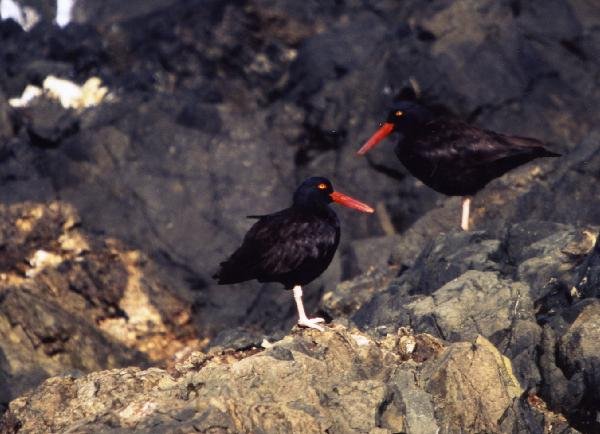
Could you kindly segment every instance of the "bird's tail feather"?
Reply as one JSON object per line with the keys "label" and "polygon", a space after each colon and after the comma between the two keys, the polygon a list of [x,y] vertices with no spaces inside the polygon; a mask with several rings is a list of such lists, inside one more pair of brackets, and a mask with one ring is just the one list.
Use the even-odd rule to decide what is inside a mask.
{"label": "bird's tail feather", "polygon": [[536,151],[534,151],[537,157],[559,157],[563,155],[550,151],[544,147],[544,143],[539,140],[532,138],[517,136],[507,136],[507,139],[513,144],[525,148],[529,148]]}

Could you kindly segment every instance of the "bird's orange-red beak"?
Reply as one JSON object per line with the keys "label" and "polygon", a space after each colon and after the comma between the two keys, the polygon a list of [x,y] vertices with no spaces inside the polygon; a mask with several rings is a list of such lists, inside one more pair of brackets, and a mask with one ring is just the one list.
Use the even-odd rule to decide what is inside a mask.
{"label": "bird's orange-red beak", "polygon": [[393,132],[394,128],[394,124],[390,122],[387,122],[382,124],[382,125],[357,152],[358,155],[363,155],[377,145],[377,144],[391,133]]}
{"label": "bird's orange-red beak", "polygon": [[369,213],[373,213],[375,210],[368,205],[351,197],[341,193],[337,192],[332,192],[330,196],[334,202],[338,203],[347,207],[355,209],[359,211]]}

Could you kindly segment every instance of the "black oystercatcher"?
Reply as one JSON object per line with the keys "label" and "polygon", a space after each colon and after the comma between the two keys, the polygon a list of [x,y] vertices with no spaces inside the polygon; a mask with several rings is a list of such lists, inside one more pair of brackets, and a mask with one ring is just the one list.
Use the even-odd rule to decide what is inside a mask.
{"label": "black oystercatcher", "polygon": [[403,135],[395,149],[397,156],[410,173],[432,189],[449,196],[463,196],[461,227],[468,231],[469,217],[470,197],[492,180],[517,167],[539,157],[557,157],[561,155],[547,150],[537,139],[505,135],[472,126],[458,120],[445,118],[436,118],[430,110],[416,103],[406,101],[397,105],[396,109],[390,111],[385,122],[358,151],[359,156],[364,154],[374,147],[384,138],[396,130]]}
{"label": "black oystercatcher", "polygon": [[253,279],[263,282],[279,282],[287,289],[292,289],[299,316],[298,325],[324,330],[318,323],[325,321],[321,318],[307,318],[302,301],[302,286],[312,281],[324,272],[330,264],[338,245],[340,234],[339,222],[335,212],[328,206],[332,201],[360,211],[370,213],[374,211],[371,207],[346,195],[334,191],[329,180],[321,177],[312,177],[305,180],[294,193],[293,203],[290,207],[275,213],[262,216],[247,216],[258,220],[247,233],[240,247],[225,261],[220,264],[220,269],[213,277],[221,284],[237,283]]}

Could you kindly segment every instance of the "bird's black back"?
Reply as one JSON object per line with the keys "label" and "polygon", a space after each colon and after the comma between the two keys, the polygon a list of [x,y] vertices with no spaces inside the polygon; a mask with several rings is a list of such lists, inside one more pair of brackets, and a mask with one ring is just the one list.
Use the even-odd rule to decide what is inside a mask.
{"label": "bird's black back", "polygon": [[261,282],[280,282],[288,289],[296,285],[305,285],[319,276],[329,265],[339,244],[340,232],[339,221],[334,211],[325,206],[319,213],[310,210],[305,210],[293,206],[276,213],[259,217],[258,221],[253,225],[244,238],[241,246],[225,261],[220,264],[220,269],[214,276],[220,284],[236,283],[256,279]]}
{"label": "bird's black back", "polygon": [[517,167],[539,157],[555,157],[560,155],[545,149],[540,141],[535,139],[504,135],[474,127],[462,122],[453,120],[434,120],[424,125],[413,133],[404,137],[396,148],[396,153],[409,172],[431,188],[443,194],[460,196],[473,195],[492,180]]}

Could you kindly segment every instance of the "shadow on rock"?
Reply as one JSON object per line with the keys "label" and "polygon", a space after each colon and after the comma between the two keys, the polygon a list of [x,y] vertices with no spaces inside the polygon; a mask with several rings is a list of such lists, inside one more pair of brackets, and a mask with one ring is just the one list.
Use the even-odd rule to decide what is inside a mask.
{"label": "shadow on rock", "polygon": [[73,208],[65,203],[54,202],[49,204],[30,203],[0,207],[0,234],[3,253],[0,264],[0,349],[3,354],[0,379],[7,384],[7,401],[29,390],[47,377],[72,372],[86,372],[135,364],[145,366],[152,362],[165,362],[187,345],[198,346],[197,333],[191,324],[190,305],[174,294],[155,277],[152,264],[137,251],[129,250],[119,242],[90,235],[78,227],[79,219]]}

